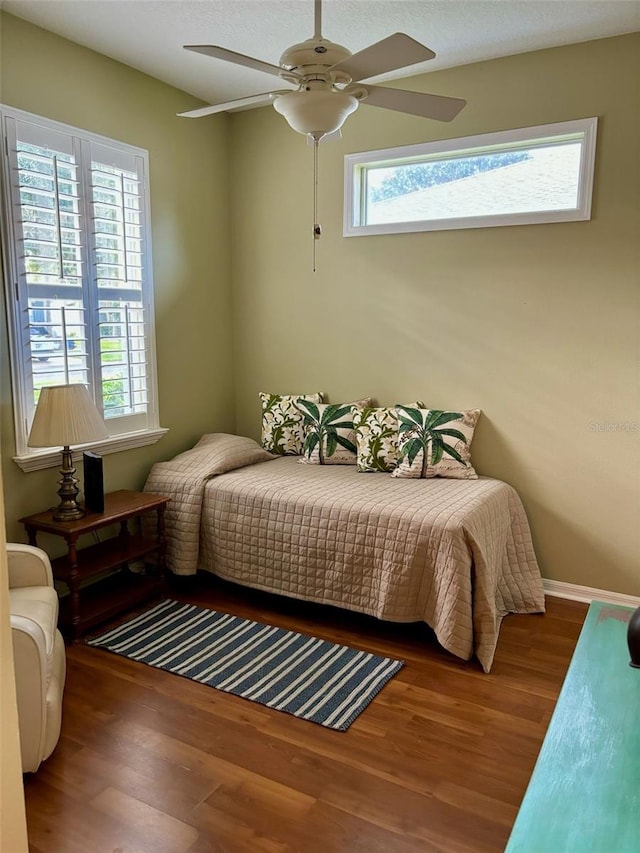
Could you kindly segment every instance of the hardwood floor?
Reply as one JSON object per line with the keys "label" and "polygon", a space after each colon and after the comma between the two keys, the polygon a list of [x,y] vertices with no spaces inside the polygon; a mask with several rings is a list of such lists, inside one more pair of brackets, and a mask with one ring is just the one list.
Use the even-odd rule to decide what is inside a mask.
{"label": "hardwood floor", "polygon": [[190,586],[174,589],[173,597],[301,631],[405,660],[406,664],[346,732],[336,732],[80,643],[69,647],[62,736],[55,752],[25,783],[30,850],[39,853],[200,853],[247,851],[258,853],[410,853],[430,851],[478,853],[503,850],[528,782],[586,612],[586,605],[549,597],[546,615],[505,617],[493,671],[486,676],[476,662],[463,663],[439,648],[425,625],[393,626],[370,618],[257,593],[205,576]]}

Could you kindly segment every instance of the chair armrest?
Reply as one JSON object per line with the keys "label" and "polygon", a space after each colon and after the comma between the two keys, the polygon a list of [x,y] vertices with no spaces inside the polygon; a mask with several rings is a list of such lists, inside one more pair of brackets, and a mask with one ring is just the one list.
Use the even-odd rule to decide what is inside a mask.
{"label": "chair armrest", "polygon": [[11,615],[10,619],[11,623],[18,713],[23,772],[30,772],[36,770],[41,761],[46,733],[46,670],[47,660],[45,635],[43,629],[33,620],[23,616]]}
{"label": "chair armrest", "polygon": [[36,586],[53,586],[53,579],[51,565],[48,555],[42,550],[32,546],[13,543],[7,543],[6,549],[7,551],[9,588]]}

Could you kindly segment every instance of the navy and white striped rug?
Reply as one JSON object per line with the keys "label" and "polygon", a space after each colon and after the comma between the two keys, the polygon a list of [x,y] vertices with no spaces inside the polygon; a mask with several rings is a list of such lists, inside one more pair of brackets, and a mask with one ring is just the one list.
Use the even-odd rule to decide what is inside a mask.
{"label": "navy and white striped rug", "polygon": [[378,656],[310,636],[187,604],[167,600],[127,622],[88,641],[89,645],[100,647],[125,656],[334,729],[344,731],[402,666],[403,662]]}

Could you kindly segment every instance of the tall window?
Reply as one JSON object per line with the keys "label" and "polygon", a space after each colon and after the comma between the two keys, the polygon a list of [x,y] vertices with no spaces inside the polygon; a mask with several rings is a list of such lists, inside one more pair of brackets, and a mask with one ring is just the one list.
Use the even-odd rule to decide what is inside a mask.
{"label": "tall window", "polygon": [[25,469],[40,467],[27,447],[28,432],[42,386],[81,382],[89,388],[112,437],[105,450],[148,444],[159,437],[156,383],[148,183],[148,156],[146,151],[9,108],[2,108],[4,200],[5,291],[10,323],[10,337],[18,461]]}
{"label": "tall window", "polygon": [[345,191],[344,236],[572,221],[590,219],[597,118],[560,123],[349,155],[345,156]]}

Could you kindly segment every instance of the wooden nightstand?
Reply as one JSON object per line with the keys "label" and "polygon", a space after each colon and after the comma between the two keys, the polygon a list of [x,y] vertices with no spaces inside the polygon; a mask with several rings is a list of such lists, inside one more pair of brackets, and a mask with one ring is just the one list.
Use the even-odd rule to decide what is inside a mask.
{"label": "wooden nightstand", "polygon": [[[158,495],[122,490],[105,495],[105,507],[102,513],[89,512],[79,520],[63,522],[54,521],[50,510],[19,519],[27,531],[29,544],[37,546],[37,533],[42,532],[63,537],[67,547],[67,554],[52,560],[53,576],[69,585],[69,595],[61,598],[60,620],[61,628],[75,640],[94,625],[125,612],[145,600],[161,594],[164,590],[165,549],[164,526],[164,512],[169,498]],[[129,532],[128,521],[152,512],[156,513],[155,535],[151,536]],[[79,537],[119,523],[119,534],[81,549],[77,547]],[[139,572],[130,571],[129,563],[152,558],[155,570]],[[94,582],[89,584],[84,583],[93,578]]]}

